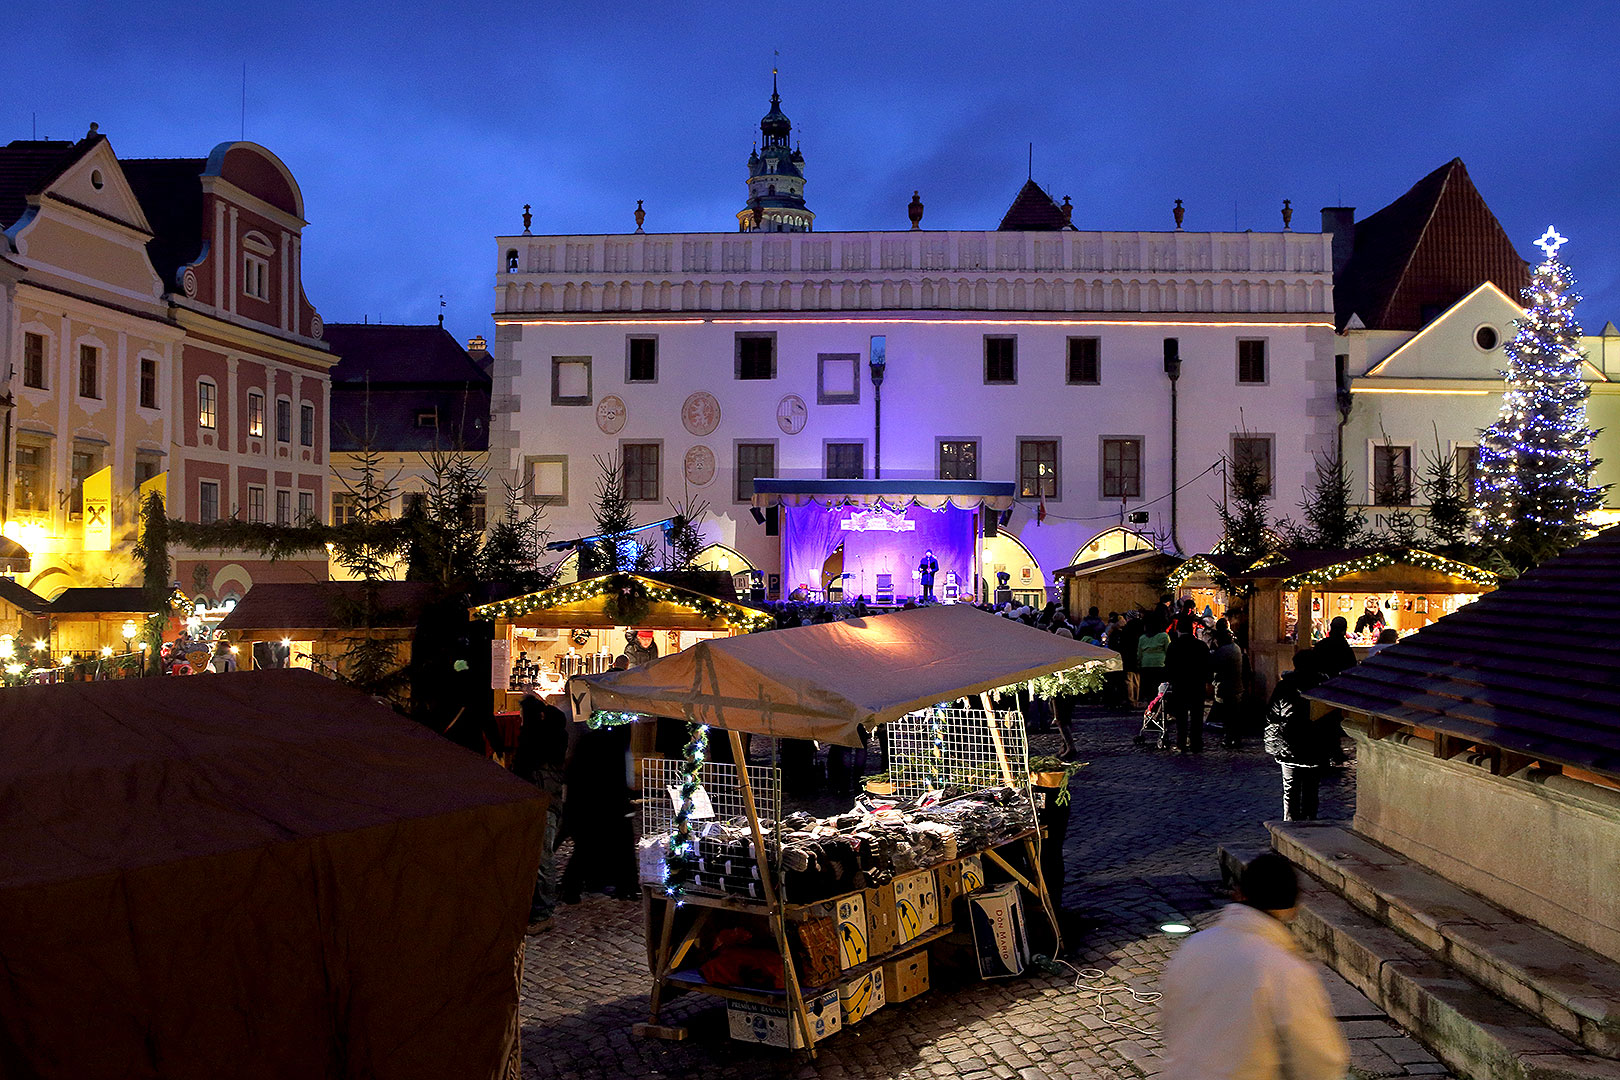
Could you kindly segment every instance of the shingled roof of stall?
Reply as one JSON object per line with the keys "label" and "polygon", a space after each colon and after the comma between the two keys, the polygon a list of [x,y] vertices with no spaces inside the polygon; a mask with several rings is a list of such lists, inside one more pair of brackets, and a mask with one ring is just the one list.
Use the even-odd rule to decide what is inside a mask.
{"label": "shingled roof of stall", "polygon": [[1620,527],[1611,528],[1378,653],[1307,694],[1318,702],[1403,725],[1420,726],[1479,745],[1494,747],[1537,760],[1620,778],[1620,638],[1606,629],[1620,605]]}

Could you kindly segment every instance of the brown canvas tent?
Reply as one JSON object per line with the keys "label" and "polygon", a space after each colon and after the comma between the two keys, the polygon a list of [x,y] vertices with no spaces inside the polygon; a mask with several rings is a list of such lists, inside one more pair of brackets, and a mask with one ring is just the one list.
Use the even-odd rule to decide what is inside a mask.
{"label": "brown canvas tent", "polygon": [[940,605],[858,619],[703,641],[684,651],[629,670],[575,678],[569,682],[569,696],[577,720],[600,711],[686,718],[727,730],[859,746],[858,725],[873,727],[942,701],[962,698],[1092,662],[1118,667],[1117,653],[1061,637],[964,605]]}
{"label": "brown canvas tent", "polygon": [[0,1075],[96,1077],[501,1077],[512,1057],[518,1032],[516,971],[545,820],[545,799],[536,789],[367,698],[307,671],[287,670],[0,689]]}

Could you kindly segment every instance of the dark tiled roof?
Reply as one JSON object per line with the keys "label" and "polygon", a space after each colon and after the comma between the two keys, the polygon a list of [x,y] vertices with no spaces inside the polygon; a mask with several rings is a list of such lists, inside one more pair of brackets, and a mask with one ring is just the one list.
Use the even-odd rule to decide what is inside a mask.
{"label": "dark tiled roof", "polygon": [[[328,324],[323,338],[342,359],[333,370],[331,444],[333,451],[360,450],[370,430],[372,449],[391,451],[423,451],[458,448],[478,452],[488,449],[491,375],[440,325]],[[432,410],[438,425],[419,426],[418,415]]]}
{"label": "dark tiled roof", "polygon": [[1487,280],[1515,299],[1529,283],[1529,269],[1471,180],[1460,157],[1427,175],[1393,203],[1356,224],[1353,254],[1335,279],[1335,302],[1338,328],[1343,329],[1353,313],[1370,329],[1415,330]]}
{"label": "dark tiled roof", "polygon": [[90,613],[144,613],[152,610],[144,597],[144,590],[137,586],[116,587],[79,587],[66,589],[50,604],[51,614]]}
{"label": "dark tiled roof", "polygon": [[738,602],[733,574],[723,571],[649,571],[638,573],[637,576],[660,582],[667,585],[734,603]]}
{"label": "dark tiled roof", "polygon": [[[342,629],[349,626],[342,613],[346,603],[358,603],[363,585],[357,582],[256,583],[220,624],[220,628],[234,633],[261,630],[306,629]],[[406,629],[415,627],[432,595],[432,584],[420,582],[385,582],[380,584],[379,603],[385,615],[378,629]]]}
{"label": "dark tiled roof", "polygon": [[56,140],[16,140],[0,148],[0,229],[10,228],[26,210],[28,196],[40,193],[87,150],[104,136],[96,135],[76,143]]}
{"label": "dark tiled roof", "polygon": [[51,607],[50,602],[10,578],[0,577],[0,599],[8,602],[20,609],[31,614],[39,615],[47,613]]}
{"label": "dark tiled roof", "polygon": [[1620,778],[1620,638],[1610,629],[1615,610],[1620,610],[1620,526],[1608,530],[1393,645],[1313,691],[1309,696],[1325,703],[1549,761]]}
{"label": "dark tiled roof", "polygon": [[448,331],[438,324],[364,324],[330,323],[325,326],[323,338],[341,359],[332,371],[332,383],[363,383],[368,375],[373,385],[385,383],[443,383],[488,382],[489,378]]}
{"label": "dark tiled roof", "polygon": [[153,230],[154,238],[148,245],[148,255],[167,289],[177,288],[176,274],[180,266],[193,262],[200,254],[204,235],[202,187],[199,177],[208,163],[203,159],[124,159],[120,163]]}
{"label": "dark tiled roof", "polygon": [[1063,211],[1045,191],[1031,179],[1019,191],[998,227],[998,231],[1055,231],[1073,228],[1064,216]]}

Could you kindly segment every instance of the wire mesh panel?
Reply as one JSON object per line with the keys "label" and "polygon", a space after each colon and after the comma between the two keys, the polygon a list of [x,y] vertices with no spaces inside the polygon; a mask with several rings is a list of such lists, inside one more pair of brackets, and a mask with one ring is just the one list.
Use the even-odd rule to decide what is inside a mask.
{"label": "wire mesh panel", "polygon": [[1015,711],[998,713],[955,707],[936,707],[909,714],[889,724],[889,778],[899,799],[913,798],[928,791],[1009,786],[1021,787],[1028,784],[1028,741],[1021,714]]}
{"label": "wire mesh panel", "polygon": [[[668,835],[673,826],[682,782],[683,760],[654,758],[643,761],[643,796],[642,837],[660,837]],[[713,815],[707,817],[691,816],[695,826],[709,820],[723,821],[746,816],[747,811],[736,765],[706,762],[701,767],[699,780]],[[776,822],[780,805],[780,770],[774,767],[749,765],[748,776],[760,820],[765,823]]]}

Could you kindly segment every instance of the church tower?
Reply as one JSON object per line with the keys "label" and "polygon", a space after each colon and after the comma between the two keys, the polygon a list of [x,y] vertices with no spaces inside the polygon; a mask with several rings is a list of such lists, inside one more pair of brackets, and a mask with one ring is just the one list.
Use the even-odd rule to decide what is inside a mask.
{"label": "church tower", "polygon": [[761,120],[761,143],[749,158],[748,198],[745,208],[737,214],[740,231],[795,232],[812,231],[814,216],[805,206],[804,196],[803,156],[797,148],[790,148],[791,123],[781,110],[774,69],[770,111]]}

